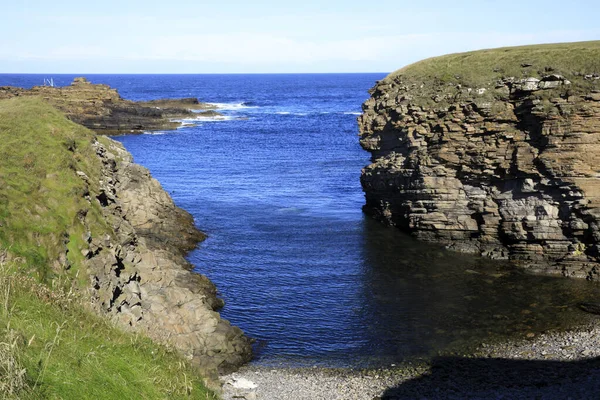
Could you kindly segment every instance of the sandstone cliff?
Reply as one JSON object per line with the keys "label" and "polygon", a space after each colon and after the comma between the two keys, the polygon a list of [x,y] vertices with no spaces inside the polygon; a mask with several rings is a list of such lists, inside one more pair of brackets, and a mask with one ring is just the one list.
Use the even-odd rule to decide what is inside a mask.
{"label": "sandstone cliff", "polygon": [[162,99],[143,102],[135,102],[123,99],[115,89],[103,84],[92,84],[84,78],[76,78],[70,86],[62,87],[38,86],[28,89],[5,86],[0,88],[0,99],[16,97],[33,96],[40,97],[63,112],[69,119],[101,134],[139,133],[149,130],[176,129],[182,124],[177,119],[198,119],[204,117],[212,117],[221,115],[214,111],[216,107],[210,104],[200,102],[195,98],[173,99]]}
{"label": "sandstone cliff", "polygon": [[495,258],[513,260],[533,271],[598,279],[600,254],[600,42],[578,43],[499,49],[452,55],[422,61],[391,74],[374,87],[359,119],[362,147],[372,153],[372,164],[362,170],[361,180],[366,196],[365,212],[400,228],[422,240],[443,243],[450,248]]}

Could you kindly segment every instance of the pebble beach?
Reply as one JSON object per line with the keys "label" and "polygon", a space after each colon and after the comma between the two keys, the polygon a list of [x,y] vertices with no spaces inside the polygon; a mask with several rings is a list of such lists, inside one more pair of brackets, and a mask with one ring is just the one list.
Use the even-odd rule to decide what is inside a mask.
{"label": "pebble beach", "polygon": [[600,320],[594,317],[584,326],[565,332],[549,332],[532,337],[496,343],[482,343],[468,354],[441,355],[428,361],[413,362],[384,369],[361,370],[317,368],[274,368],[255,366],[247,366],[232,374],[222,377],[223,387],[222,395],[225,400],[246,399],[274,400],[279,399],[312,400],[453,399],[597,399],[600,395]]}

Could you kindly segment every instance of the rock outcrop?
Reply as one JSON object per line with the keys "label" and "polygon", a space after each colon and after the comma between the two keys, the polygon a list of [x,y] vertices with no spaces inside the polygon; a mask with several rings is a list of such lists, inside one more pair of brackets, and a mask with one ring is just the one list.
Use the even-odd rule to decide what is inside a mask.
{"label": "rock outcrop", "polygon": [[597,279],[600,272],[600,46],[600,42],[492,50],[447,56],[416,63],[386,77],[371,90],[372,97],[365,102],[359,121],[362,147],[372,153],[372,164],[362,170],[361,180],[366,196],[365,212],[385,222],[396,226],[422,240],[442,243],[453,249],[479,254],[493,258],[514,260],[531,271]]}
{"label": "rock outcrop", "polygon": [[0,256],[0,264],[9,263],[15,271],[37,277],[42,281],[78,293],[82,303],[111,319],[123,328],[141,333],[178,350],[209,375],[217,372],[228,372],[251,359],[251,343],[239,328],[222,319],[217,311],[223,305],[209,279],[193,271],[194,267],[183,257],[206,236],[196,229],[192,216],[175,205],[171,198],[145,168],[134,163],[131,155],[117,141],[99,135],[69,120],[59,111],[38,97],[25,96],[0,101]]}
{"label": "rock outcrop", "polygon": [[39,96],[64,113],[69,119],[101,134],[140,133],[150,130],[166,130],[175,129],[183,125],[176,120],[186,119],[200,119],[204,117],[213,117],[221,115],[214,111],[216,107],[210,104],[200,102],[195,98],[171,99],[162,99],[143,102],[135,102],[123,99],[115,89],[103,84],[92,84],[84,78],[75,78],[72,84],[66,87],[36,86],[30,89],[11,87],[0,87],[0,99],[22,96]]}
{"label": "rock outcrop", "polygon": [[[104,137],[103,142],[95,141],[93,145],[102,163],[102,170],[98,193],[88,200],[100,203],[103,215],[113,233],[94,238],[88,231],[85,238],[88,248],[82,250],[92,284],[91,293],[96,309],[111,316],[120,326],[143,333],[152,338],[175,347],[203,369],[228,372],[251,359],[251,345],[241,330],[220,317],[217,310],[224,305],[216,295],[216,288],[207,278],[192,271],[193,267],[183,256],[205,236],[195,229],[191,215],[176,206],[170,197],[150,175],[147,169],[134,163],[130,154],[117,142]],[[82,173],[80,177],[87,182],[90,178]],[[81,222],[87,224],[86,216],[82,215]]]}

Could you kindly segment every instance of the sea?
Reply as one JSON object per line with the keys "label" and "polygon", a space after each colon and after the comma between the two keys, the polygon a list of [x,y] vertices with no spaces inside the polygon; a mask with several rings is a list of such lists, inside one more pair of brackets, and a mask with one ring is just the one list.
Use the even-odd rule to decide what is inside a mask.
{"label": "sea", "polygon": [[[360,368],[386,367],[407,361],[463,352],[485,342],[532,338],[543,332],[568,329],[586,322],[588,317],[575,306],[580,301],[594,301],[599,295],[598,285],[580,280],[530,275],[503,263],[448,251],[438,246],[418,242],[394,228],[386,227],[361,213],[364,197],[359,181],[361,169],[370,163],[370,155],[359,147],[357,118],[374,82],[385,77],[384,73],[361,74],[85,75],[91,82],[108,84],[129,100],[188,97],[215,104],[222,117],[184,120],[180,129],[114,137],[132,153],[136,161],[149,169],[179,206],[193,214],[197,227],[209,235],[188,257],[198,271],[212,279],[226,303],[220,314],[254,339],[255,364],[262,366]],[[0,75],[0,86],[31,87],[51,78],[56,86],[68,85],[76,75]]]}

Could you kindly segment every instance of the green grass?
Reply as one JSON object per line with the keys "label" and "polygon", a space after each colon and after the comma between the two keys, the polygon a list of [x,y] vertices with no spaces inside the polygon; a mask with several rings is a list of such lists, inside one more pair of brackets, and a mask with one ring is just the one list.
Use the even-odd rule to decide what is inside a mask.
{"label": "green grass", "polygon": [[[92,198],[98,194],[101,164],[92,147],[94,133],[69,121],[57,110],[38,98],[15,98],[0,101],[0,398],[39,399],[212,399],[216,396],[205,388],[197,371],[176,353],[145,338],[121,331],[85,307],[89,279],[83,265],[82,249],[86,248],[85,238],[88,228],[95,237],[112,232],[102,217],[100,206],[85,199],[86,192]],[[77,171],[83,171],[90,179],[90,187],[77,175]],[[80,220],[84,213],[87,226]]]}
{"label": "green grass", "polygon": [[[65,262],[60,266],[56,261],[65,251],[70,238],[78,240],[83,234],[84,226],[77,218],[78,212],[85,211],[97,215],[83,196],[88,189],[82,179],[77,176],[76,171],[83,171],[93,180],[98,177],[100,166],[91,146],[93,135],[90,131],[68,120],[58,111],[36,98],[16,99],[0,101],[0,226],[0,247],[7,249],[14,259],[19,261],[43,281],[49,281],[58,274],[63,274],[67,268],[73,277],[78,272],[78,262]],[[91,225],[101,233],[108,230],[99,217]],[[76,256],[73,251],[67,254]]]}
{"label": "green grass", "polygon": [[[524,77],[546,75],[552,73],[561,74],[569,78],[585,74],[600,73],[600,41],[536,45],[490,49],[446,55],[427,59],[407,66],[391,74],[391,76],[401,75],[409,78],[418,79],[430,78],[456,83],[460,83],[473,87],[497,80],[503,77]],[[524,68],[522,64],[532,64]]]}
{"label": "green grass", "polygon": [[[598,80],[585,80],[584,75],[600,73],[600,41],[549,44],[489,49],[463,53],[452,54],[426,59],[397,70],[388,76],[387,80],[401,78],[405,85],[415,84],[415,88],[424,83],[426,87],[421,89],[421,95],[417,94],[416,102],[425,99],[446,88],[451,93],[459,84],[463,87],[493,89],[498,80],[509,77],[521,78],[532,77],[538,78],[551,74],[563,75],[573,83],[567,87],[573,94],[600,88]],[[489,90],[488,94],[492,95],[494,90]]]}
{"label": "green grass", "polygon": [[[12,352],[20,367],[25,370],[25,383],[13,398],[30,399],[216,399],[215,395],[204,387],[202,380],[194,369],[176,353],[143,337],[120,331],[101,318],[83,309],[76,299],[67,293],[51,290],[32,279],[15,273],[9,274],[5,268],[0,274],[0,342],[11,345]],[[0,384],[4,378],[0,371]]]}

